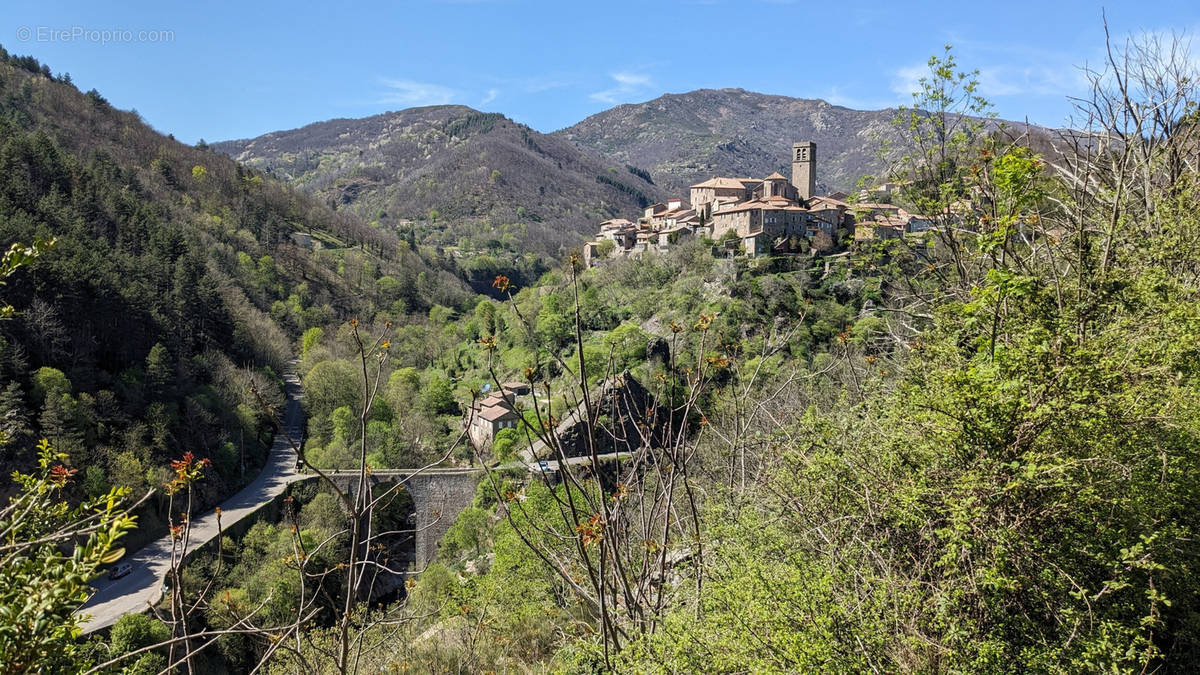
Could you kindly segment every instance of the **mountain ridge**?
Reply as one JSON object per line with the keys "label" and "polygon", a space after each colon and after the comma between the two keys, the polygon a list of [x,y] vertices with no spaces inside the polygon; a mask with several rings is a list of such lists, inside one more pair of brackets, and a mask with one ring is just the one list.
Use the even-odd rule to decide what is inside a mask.
{"label": "mountain ridge", "polygon": [[[252,383],[269,403],[276,377],[291,357],[294,341],[304,332],[350,316],[386,320],[414,314],[423,317],[434,303],[456,306],[469,295],[448,268],[430,266],[395,237],[328,208],[281,183],[204,148],[185,145],[150,128],[135,112],[115,109],[96,90],[84,93],[30,57],[12,57],[0,46],[0,239],[6,243],[56,239],[54,246],[4,282],[3,299],[16,313],[0,323],[0,434],[8,440],[0,457],[0,470],[26,469],[34,463],[37,439],[47,438],[81,470],[82,491],[99,492],[114,484],[139,489],[155,482],[154,472],[185,451],[213,459],[214,469],[198,494],[199,503],[212,503],[234,489],[260,462],[270,428],[268,413],[248,388]],[[161,525],[151,513],[133,540]]]}
{"label": "mountain ridge", "polygon": [[[716,176],[762,177],[776,170],[790,176],[790,153],[793,142],[811,141],[817,144],[817,191],[824,194],[835,191],[854,192],[863,178],[882,182],[899,156],[892,148],[904,146],[902,133],[896,122],[901,108],[862,110],[834,104],[824,100],[755,92],[739,88],[723,88],[664,94],[646,102],[617,105],[553,133],[579,146],[650,171],[656,182],[673,194],[686,197],[688,186]],[[1049,153],[1048,129],[1022,122],[986,118],[980,120],[991,133],[1005,126],[1005,135],[1028,134],[1034,146]]]}
{"label": "mountain ridge", "polygon": [[484,250],[505,250],[516,256],[529,250],[556,256],[575,243],[600,219],[628,213],[664,196],[657,186],[605,157],[554,136],[540,133],[501,114],[480,112],[465,105],[414,107],[358,119],[338,118],[248,139],[213,143],[215,150],[288,181],[336,206],[402,232],[411,227],[420,243]]}
{"label": "mountain ridge", "polygon": [[774,171],[788,172],[791,143],[811,140],[818,145],[818,191],[851,190],[862,175],[878,173],[885,165],[879,151],[881,141],[890,138],[897,109],[858,110],[818,100],[755,92],[739,88],[723,88],[664,94],[647,102],[617,105],[554,133],[578,145],[648,169],[660,185],[681,194],[690,185],[713,176],[762,176]]}
{"label": "mountain ridge", "polygon": [[[647,102],[619,104],[547,135],[497,113],[485,113],[463,105],[423,106],[358,118],[336,118],[252,138],[214,143],[214,148],[381,226],[421,243],[446,248],[465,261],[464,276],[480,291],[499,273],[513,274],[527,281],[545,269],[543,261],[560,256],[593,235],[599,222],[612,217],[636,218],[646,204],[672,197],[688,198],[689,186],[716,176],[762,177],[776,171],[790,176],[791,145],[799,140],[816,142],[816,192],[854,192],[864,182],[883,181],[897,157],[886,149],[903,145],[903,130],[895,124],[900,109],[857,110],[824,101],[727,88],[664,94]],[[1009,121],[1005,124],[1020,131],[1040,128]]]}

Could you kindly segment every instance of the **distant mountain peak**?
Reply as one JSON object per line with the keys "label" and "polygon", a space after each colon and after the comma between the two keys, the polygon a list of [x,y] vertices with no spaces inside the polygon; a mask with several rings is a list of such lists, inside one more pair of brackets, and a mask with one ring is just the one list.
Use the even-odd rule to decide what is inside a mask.
{"label": "distant mountain peak", "polygon": [[665,94],[644,103],[625,104],[600,112],[570,127],[554,133],[581,147],[648,170],[657,183],[676,195],[692,183],[716,175],[764,175],[787,166],[791,143],[805,139],[818,145],[817,183],[819,191],[850,191],[864,175],[877,175],[887,169],[880,153],[886,141],[898,141],[898,132],[893,124],[897,109],[858,110],[820,100],[760,93],[739,88],[719,88]]}
{"label": "distant mountain peak", "polygon": [[499,113],[482,112],[460,104],[397,110],[356,120],[336,119],[247,139],[213,144],[214,149],[287,180],[333,204],[385,225],[406,221],[422,229],[421,240],[440,245],[483,249],[508,235],[507,245],[515,254],[528,250],[556,256],[581,241],[601,219],[632,212],[663,196],[659,188],[624,165],[555,136],[542,134]]}

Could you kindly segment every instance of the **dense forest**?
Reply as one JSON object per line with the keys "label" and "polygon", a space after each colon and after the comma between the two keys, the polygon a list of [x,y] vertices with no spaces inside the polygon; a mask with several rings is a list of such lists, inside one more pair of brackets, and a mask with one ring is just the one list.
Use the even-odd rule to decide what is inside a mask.
{"label": "dense forest", "polygon": [[[268,415],[248,392],[251,385],[279,399],[279,376],[289,365],[292,341],[303,330],[361,313],[420,314],[433,302],[455,305],[468,295],[448,271],[429,266],[405,244],[204,149],[184,146],[151,130],[132,113],[115,110],[95,91],[83,94],[31,58],[4,55],[0,70],[0,237],[6,242],[54,241],[37,259],[8,278],[4,291],[13,316],[0,324],[0,428],[7,440],[0,457],[0,468],[26,470],[36,465],[35,441],[46,437],[82,471],[78,490],[95,497],[114,485],[141,491],[162,482],[168,460],[190,451],[216,464],[199,497],[209,504],[255,476],[271,439]],[[332,243],[319,252],[300,245],[296,232]]]}
{"label": "dense forest", "polygon": [[[9,57],[3,69],[0,228],[16,246],[0,268],[3,340],[5,460],[20,469],[10,506],[0,513],[0,562],[10,589],[0,591],[0,658],[12,671],[143,672],[1192,672],[1200,663],[1197,455],[1200,412],[1200,134],[1194,66],[1179,43],[1144,37],[1086,73],[1094,94],[1078,102],[1076,128],[1032,139],[994,124],[974,72],[960,68],[950,50],[932,58],[913,104],[895,115],[897,201],[936,222],[928,236],[869,242],[852,250],[767,258],[733,257],[709,240],[584,268],[573,254],[527,285],[497,274],[487,296],[468,295],[454,275],[404,241],[321,206],[206,150],[175,145],[27,60]],[[162,606],[121,619],[105,636],[75,634],[81,587],[134,528],[119,499],[154,484],[172,507],[236,479],[233,430],[264,438],[270,409],[246,390],[269,391],[292,355],[305,388],[306,433],[296,449],[316,478],[293,485],[278,512],[176,564]],[[426,566],[411,564],[414,502],[401,483],[371,482],[375,470],[429,466],[478,471],[479,485]],[[516,380],[533,390],[516,404],[521,420],[481,448],[463,439],[477,400]],[[298,246],[292,232],[343,243],[318,250]],[[358,480],[357,493],[330,477],[338,469]],[[619,394],[631,380],[648,392],[646,400]]]}

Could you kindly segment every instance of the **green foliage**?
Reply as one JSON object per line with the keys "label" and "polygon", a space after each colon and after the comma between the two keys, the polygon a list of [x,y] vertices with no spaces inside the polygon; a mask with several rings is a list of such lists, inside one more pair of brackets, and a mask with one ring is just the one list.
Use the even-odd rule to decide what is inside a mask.
{"label": "green foliage", "polygon": [[433,376],[426,381],[421,392],[421,399],[425,408],[432,414],[451,414],[457,410],[457,403],[454,398],[452,388],[448,380],[443,377]]}
{"label": "green foliage", "polygon": [[[72,667],[72,657],[78,649],[79,620],[73,612],[89,597],[88,581],[95,576],[121,537],[134,527],[134,520],[119,507],[128,490],[115,488],[95,499],[87,499],[72,507],[63,497],[63,491],[76,472],[63,466],[66,455],[54,452],[46,441],[39,443],[38,471],[32,474],[14,473],[13,478],[20,490],[0,512],[0,667],[7,673],[37,672]],[[59,542],[77,540],[74,549],[66,553],[59,548]]]}
{"label": "green foliage", "polygon": [[452,558],[460,554],[480,555],[482,547],[488,538],[489,515],[481,509],[474,507],[469,507],[460,513],[443,538],[439,554]]}
{"label": "green foliage", "polygon": [[536,323],[538,336],[544,343],[553,347],[560,348],[565,345],[570,336],[573,329],[571,321],[559,308],[555,296],[551,295],[547,298],[537,316]]}
{"label": "green foliage", "polygon": [[324,421],[329,420],[335,409],[342,407],[350,408],[359,405],[360,393],[357,383],[358,374],[353,364],[344,360],[323,361],[315,365],[303,378],[306,410],[311,419],[320,424]]}
{"label": "green foliage", "polygon": [[521,447],[522,437],[517,428],[506,428],[497,432],[492,443],[492,452],[498,461],[505,463],[511,461],[516,458],[516,453]]}
{"label": "green foliage", "polygon": [[643,169],[641,169],[632,165],[626,165],[626,169],[632,174],[640,178],[649,184],[654,185],[654,182],[650,173]]}
{"label": "green foliage", "polygon": [[45,366],[36,370],[32,378],[33,394],[36,400],[44,402],[58,399],[63,395],[71,394],[71,383],[63,372],[51,367]]}
{"label": "green foliage", "polygon": [[641,191],[633,187],[607,176],[601,174],[596,176],[596,182],[611,186],[620,192],[631,196],[642,209],[650,204],[650,199]]}
{"label": "green foliage", "polygon": [[[1134,275],[1119,297],[1105,303],[1107,319],[1081,339],[1074,334],[1073,310],[1059,315],[1052,297],[1035,288],[1010,298],[1006,344],[993,353],[987,340],[987,324],[970,321],[984,305],[945,306],[898,387],[842,414],[804,416],[787,435],[809,439],[800,446],[779,439],[782,470],[728,528],[715,529],[717,567],[705,588],[703,625],[693,630],[691,609],[680,612],[675,630],[688,630],[691,641],[659,645],[670,669],[688,670],[711,658],[715,669],[788,670],[934,669],[1000,671],[1020,668],[1110,670],[1136,668],[1165,656],[1155,632],[1175,625],[1174,646],[1185,659],[1194,642],[1183,607],[1195,606],[1195,553],[1189,514],[1199,496],[1187,477],[1197,469],[1191,448],[1198,434],[1193,379],[1200,374],[1187,357],[1200,334],[1200,308],[1158,274]],[[856,526],[823,525],[821,539],[803,536],[834,513]],[[836,629],[841,620],[855,625],[852,635]],[[784,617],[802,614],[810,619],[797,625]],[[694,644],[713,644],[712,650],[694,651]]]}
{"label": "green foliage", "polygon": [[651,336],[636,325],[631,323],[624,323],[606,334],[603,339],[604,343],[612,348],[612,354],[618,371],[631,368],[645,358],[647,346]]}
{"label": "green foliage", "polygon": [[[464,288],[440,262],[434,270],[414,250],[400,251],[398,239],[243,167],[223,155],[177,143],[147,127],[136,115],[109,107],[98,94],[84,95],[65,82],[45,79],[5,63],[0,64],[0,255],[0,314],[5,314],[0,380],[21,390],[20,406],[5,410],[11,442],[0,462],[4,471],[34,466],[36,438],[52,437],[83,466],[97,467],[112,476],[117,455],[129,450],[145,470],[187,450],[206,457],[231,440],[245,448],[247,474],[252,476],[265,454],[259,438],[269,427],[259,406],[249,393],[254,368],[233,365],[268,365],[281,373],[301,332],[337,320],[340,312],[370,318],[383,311],[396,321],[435,302],[456,306],[465,296]],[[213,485],[197,496],[202,507],[212,506],[242,481],[241,471],[229,474],[227,461]],[[47,393],[34,377],[44,367],[60,373],[70,384],[71,401]],[[295,245],[296,231],[343,249],[335,252]],[[376,276],[396,280],[386,299],[374,288]],[[331,273],[341,262],[349,262],[350,279],[338,279]],[[259,386],[268,403],[275,401],[271,386]]]}
{"label": "green foliage", "polygon": [[[28,246],[16,242],[12,243],[9,249],[0,257],[0,286],[5,286],[7,278],[13,274],[20,268],[31,263],[52,247],[55,243],[53,239],[47,240],[35,238],[32,244]],[[0,301],[0,319],[11,317],[15,311],[11,305]]]}
{"label": "green foliage", "polygon": [[112,653],[116,655],[126,654],[138,649],[162,643],[169,639],[170,631],[168,627],[159,621],[141,613],[123,615],[113,626],[109,634],[109,647]]}
{"label": "green foliage", "polygon": [[[472,576],[466,584],[460,584],[444,564],[433,564],[418,579],[410,598],[415,612],[438,612],[441,621],[466,621],[469,626],[486,617],[489,635],[503,636],[503,640],[484,640],[473,657],[502,670],[502,664],[534,663],[548,659],[561,643],[561,629],[578,630],[579,626],[571,620],[571,610],[578,610],[569,599],[569,592],[553,582],[535,555],[521,540],[511,524],[501,518],[492,531],[494,560],[484,573]],[[462,552],[473,553],[475,546],[487,537],[489,514],[480,508],[471,506],[452,527],[453,536],[443,540],[441,556]],[[524,491],[516,525],[528,535],[530,522],[550,523],[556,509],[553,499],[544,487],[534,483]],[[534,535],[554,539],[549,532]]]}
{"label": "green foliage", "polygon": [[472,113],[452,120],[446,124],[444,130],[447,135],[465,137],[478,134],[485,134],[491,131],[497,122],[505,119],[503,114],[497,113]]}

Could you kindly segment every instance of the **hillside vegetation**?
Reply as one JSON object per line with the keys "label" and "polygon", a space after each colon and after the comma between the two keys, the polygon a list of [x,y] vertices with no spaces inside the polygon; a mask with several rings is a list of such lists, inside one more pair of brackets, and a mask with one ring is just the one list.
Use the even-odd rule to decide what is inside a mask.
{"label": "hillside vegetation", "polygon": [[[672,194],[686,196],[686,187],[715,176],[763,177],[777,170],[790,177],[790,154],[793,141],[814,141],[817,145],[817,190],[822,194],[836,191],[853,192],[863,176],[882,178],[902,153],[897,152],[901,138],[894,126],[897,110],[856,110],[823,101],[757,93],[738,89],[705,89],[679,94],[668,94],[644,103],[619,105],[589,117],[572,126],[553,133],[581,147],[648,170],[659,185]],[[1009,123],[1010,128],[1026,130],[1026,125]]]}
{"label": "hillside vegetation", "polygon": [[[0,462],[3,471],[34,466],[34,441],[45,436],[84,470],[82,490],[97,495],[113,484],[139,489],[158,485],[168,460],[188,451],[213,459],[217,468],[200,495],[206,503],[254,476],[269,437],[266,413],[248,392],[250,383],[277,393],[277,377],[292,356],[291,340],[303,330],[356,315],[423,313],[433,303],[455,305],[467,294],[452,275],[427,265],[404,243],[203,148],[187,147],[153,131],[133,113],[113,109],[98,92],[81,93],[32,59],[0,54],[0,240],[11,243],[54,239],[53,248],[8,279],[4,293],[15,314],[0,324],[0,424],[7,439]],[[294,233],[312,234],[330,245],[318,252],[297,244]]]}
{"label": "hillside vegetation", "polygon": [[[583,359],[571,381],[583,397],[592,363],[600,374],[632,366],[691,428],[689,436],[644,445],[632,438],[628,462],[618,472],[562,469],[559,483],[494,472],[442,543],[440,563],[422,573],[407,604],[408,641],[380,652],[368,667],[412,665],[455,671],[541,669],[553,672],[1191,672],[1200,662],[1197,622],[1197,446],[1200,237],[1193,79],[1169,45],[1141,42],[1131,58],[1111,65],[1152,78],[1119,84],[1096,72],[1098,106],[1081,108],[1090,125],[1059,139],[1064,145],[1086,138],[1049,162],[1029,149],[985,133],[986,104],[950,55],[933,59],[921,98],[932,112],[907,115],[897,132],[906,142],[903,203],[938,217],[939,227],[928,251],[897,240],[869,246],[838,262],[780,275],[777,261],[732,273],[697,251],[624,261],[587,273],[564,271],[512,297],[511,312],[542,348],[525,378],[571,388],[545,366],[591,340],[592,284],[603,278],[617,294],[601,305],[622,319],[700,311],[689,321],[642,324],[671,347],[643,360],[613,340]],[[528,353],[500,329],[481,340],[501,374],[519,365],[505,360]],[[531,297],[551,298],[557,287],[570,296],[564,328],[544,305],[532,315]],[[602,434],[620,411],[597,401],[588,433]],[[755,299],[739,310],[740,287]],[[652,412],[626,411],[651,425]]]}
{"label": "hillside vegetation", "polygon": [[[755,672],[1192,672],[1200,668],[1200,453],[1200,122],[1196,67],[1181,41],[1135,38],[1090,78],[1095,96],[1078,101],[1080,128],[1036,139],[997,132],[974,72],[961,70],[950,50],[932,58],[912,109],[898,110],[891,130],[896,202],[934,223],[923,236],[861,242],[851,251],[746,258],[702,239],[585,268],[573,254],[531,283],[495,275],[489,297],[463,297],[442,272],[420,266],[427,290],[414,301],[398,291],[402,264],[418,255],[405,240],[380,247],[388,235],[312,204],[314,236],[347,243],[351,226],[364,233],[354,259],[346,246],[302,251],[294,267],[257,265],[283,239],[244,221],[232,235],[206,217],[201,186],[179,194],[154,151],[132,166],[148,202],[180,224],[181,252],[259,249],[201,259],[231,324],[228,351],[270,361],[276,334],[299,354],[309,418],[300,456],[314,475],[242,534],[230,532],[190,559],[173,561],[167,596],[151,615],[125,616],[108,635],[75,641],[69,609],[129,522],[114,499],[98,492],[94,528],[59,498],[87,484],[45,445],[0,520],[7,595],[0,591],[0,662],[10,670],[188,672]],[[97,350],[96,365],[72,365],[68,354],[34,371],[31,309],[67,250],[88,226],[75,178],[98,170],[17,123],[13,137],[66,166],[30,200],[14,201],[44,170],[5,188],[22,241],[58,234],[54,248],[18,249],[0,265],[17,318],[3,324],[10,356],[20,400],[87,410],[75,382],[138,382],[147,419],[188,410],[226,391],[208,369],[162,361],[177,349],[195,364],[222,357],[173,336],[170,307],[155,306],[141,352],[124,361]],[[417,513],[418,491],[375,470],[424,464],[481,476],[471,505],[456,514],[430,565],[412,561],[413,538],[451,502],[438,496]],[[472,401],[515,379],[532,391],[513,398],[518,420],[475,448],[463,440]],[[188,455],[165,474],[166,510],[188,504],[218,465]],[[34,103],[48,90],[79,106],[86,99],[29,63],[13,58],[8,74]],[[171,241],[156,221],[101,209],[121,228],[148,221],[148,242]],[[142,262],[114,228],[105,260]],[[285,296],[269,282],[313,285],[321,310],[303,296]],[[225,164],[232,194],[259,175]],[[180,164],[212,155],[160,141]],[[92,453],[90,441],[59,434],[54,442]],[[310,205],[266,178],[260,188]],[[71,559],[50,542],[83,541]],[[325,472],[346,469],[357,493]],[[222,175],[217,162],[187,176]],[[126,388],[110,396],[132,410]],[[159,296],[176,294],[160,275]],[[254,317],[253,337],[236,328]],[[120,272],[137,283],[136,264]]]}
{"label": "hillside vegetation", "polygon": [[[554,136],[546,136],[495,113],[482,113],[463,106],[434,106],[387,113],[358,120],[338,119],[246,140],[217,143],[213,148],[287,181],[339,209],[347,210],[420,243],[457,248],[469,258],[496,257],[500,268],[534,277],[539,269],[523,259],[526,254],[556,257],[591,233],[597,222],[618,215],[627,215],[660,198],[660,190],[642,176]],[[474,281],[489,283],[497,264],[485,265]]]}

